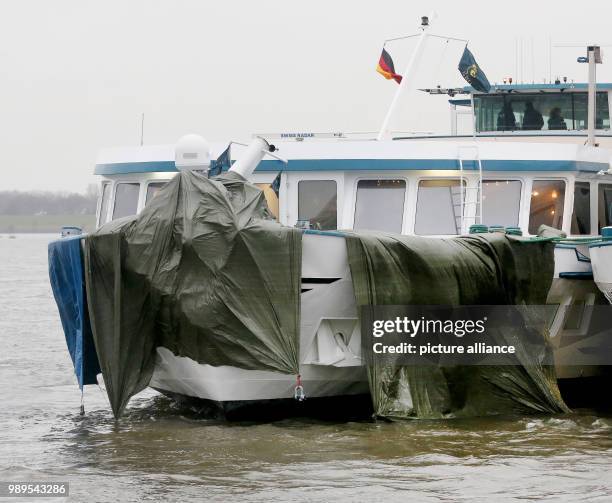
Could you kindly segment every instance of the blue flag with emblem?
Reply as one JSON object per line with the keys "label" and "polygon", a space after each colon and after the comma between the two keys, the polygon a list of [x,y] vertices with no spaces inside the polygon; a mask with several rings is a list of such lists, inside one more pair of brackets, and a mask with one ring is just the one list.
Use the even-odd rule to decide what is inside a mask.
{"label": "blue flag with emblem", "polygon": [[209,178],[220,175],[224,168],[230,169],[231,165],[231,154],[230,156],[231,142],[223,153],[213,162],[211,168],[209,169],[208,176]]}
{"label": "blue flag with emblem", "polygon": [[458,66],[459,71],[464,78],[475,90],[486,93],[489,92],[491,86],[485,74],[479,66],[470,50],[466,46]]}

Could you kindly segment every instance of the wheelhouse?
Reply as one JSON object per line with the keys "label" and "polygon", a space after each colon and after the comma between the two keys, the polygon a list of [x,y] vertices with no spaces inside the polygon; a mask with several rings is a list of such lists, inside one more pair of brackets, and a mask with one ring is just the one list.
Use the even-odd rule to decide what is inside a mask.
{"label": "wheelhouse", "polygon": [[[474,92],[473,97],[476,133],[505,132],[528,132],[532,134],[536,132],[583,132],[587,130],[588,102],[587,84],[523,84],[494,86],[488,94]],[[609,83],[597,85],[595,124],[596,129],[602,132],[610,132],[610,105],[609,94],[612,87]]]}

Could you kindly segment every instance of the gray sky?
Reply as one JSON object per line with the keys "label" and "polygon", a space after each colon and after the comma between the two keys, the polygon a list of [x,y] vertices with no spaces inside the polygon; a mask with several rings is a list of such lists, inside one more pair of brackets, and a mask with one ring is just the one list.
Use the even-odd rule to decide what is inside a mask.
{"label": "gray sky", "polygon": [[[145,143],[172,143],[185,133],[196,132],[213,141],[246,138],[253,132],[292,131],[377,131],[396,86],[373,71],[384,39],[414,32],[420,15],[439,13],[432,32],[469,39],[471,50],[492,82],[516,73],[516,38],[523,38],[523,80],[549,78],[548,43],[612,44],[609,28],[612,6],[609,0],[583,2],[535,1],[492,2],[311,0],[299,2],[283,0],[238,1],[152,0],[127,1],[1,0],[0,11],[0,189],[83,191],[95,178],[91,175],[97,151],[100,147],[138,144],[140,136],[140,113],[145,112]],[[444,99],[422,99],[406,107],[397,129],[446,130],[449,122]],[[587,67],[574,62],[583,49],[553,49],[553,73],[584,81]],[[604,49],[604,64],[598,68],[598,81],[612,81],[612,47]],[[427,60],[432,68],[443,66],[458,86],[457,61],[440,60],[438,55]],[[395,48],[392,54],[399,63],[405,55]],[[418,77],[426,81],[424,69]]]}

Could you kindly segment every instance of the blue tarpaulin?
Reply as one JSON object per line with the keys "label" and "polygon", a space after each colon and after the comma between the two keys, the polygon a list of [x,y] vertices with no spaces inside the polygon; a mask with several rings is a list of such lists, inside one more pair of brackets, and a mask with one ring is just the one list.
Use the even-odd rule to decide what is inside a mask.
{"label": "blue tarpaulin", "polygon": [[93,339],[87,307],[83,269],[83,260],[81,248],[81,240],[84,236],[75,236],[60,239],[50,243],[48,247],[49,275],[52,288],[59,312],[69,352],[72,359],[79,386],[82,390],[83,385],[97,383],[96,375],[101,372]]}

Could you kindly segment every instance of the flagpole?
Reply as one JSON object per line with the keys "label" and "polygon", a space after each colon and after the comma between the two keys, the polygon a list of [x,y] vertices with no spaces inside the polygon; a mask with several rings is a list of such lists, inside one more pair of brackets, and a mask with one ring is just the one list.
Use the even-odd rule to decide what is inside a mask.
{"label": "flagpole", "polygon": [[387,135],[390,119],[394,112],[402,92],[408,87],[408,83],[414,79],[414,69],[418,63],[422,52],[424,43],[428,35],[427,30],[429,26],[429,21],[427,17],[423,17],[421,27],[422,32],[419,36],[418,42],[405,70],[402,75],[402,79],[397,89],[392,102],[388,110],[385,118],[377,136],[377,140],[382,140]]}

